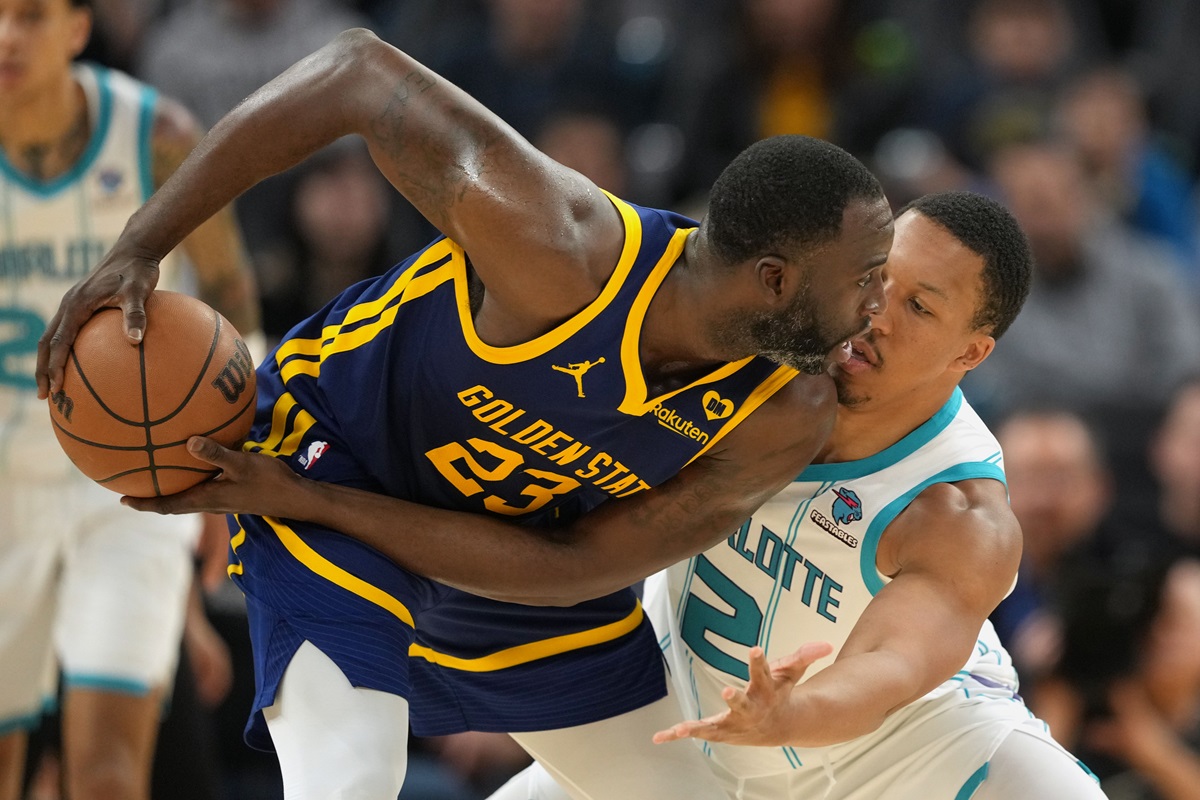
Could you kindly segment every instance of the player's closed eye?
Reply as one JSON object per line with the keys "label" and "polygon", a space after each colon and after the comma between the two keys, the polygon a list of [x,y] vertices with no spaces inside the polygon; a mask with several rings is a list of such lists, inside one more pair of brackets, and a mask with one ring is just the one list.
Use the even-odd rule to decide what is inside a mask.
{"label": "player's closed eye", "polygon": [[911,298],[909,302],[912,308],[919,314],[928,316],[933,314],[930,310],[923,306],[919,300],[915,298]]}

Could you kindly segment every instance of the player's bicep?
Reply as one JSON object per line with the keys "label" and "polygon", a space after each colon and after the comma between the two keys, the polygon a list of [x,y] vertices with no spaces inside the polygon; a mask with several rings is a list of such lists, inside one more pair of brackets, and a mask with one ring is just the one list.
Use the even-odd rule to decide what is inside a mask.
{"label": "player's bicep", "polygon": [[929,488],[887,530],[898,566],[896,573],[871,601],[839,654],[840,658],[871,651],[893,653],[910,689],[906,703],[926,693],[952,676],[968,660],[984,621],[1007,592],[1020,560],[1020,531],[1005,500],[1003,485],[989,479],[953,485],[945,484]]}

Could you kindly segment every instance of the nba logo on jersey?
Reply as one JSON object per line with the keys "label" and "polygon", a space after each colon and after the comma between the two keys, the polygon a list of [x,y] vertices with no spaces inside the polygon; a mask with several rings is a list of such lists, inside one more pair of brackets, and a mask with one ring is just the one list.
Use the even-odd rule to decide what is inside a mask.
{"label": "nba logo on jersey", "polygon": [[854,521],[861,520],[863,515],[861,502],[853,490],[842,488],[833,490],[836,496],[832,508],[832,512],[834,521],[841,524],[847,524]]}
{"label": "nba logo on jersey", "polygon": [[115,166],[104,166],[96,171],[92,189],[93,201],[99,203],[110,204],[129,200],[136,188],[130,181],[126,180],[127,172]]}
{"label": "nba logo on jersey", "polygon": [[298,457],[299,462],[307,470],[311,468],[321,456],[329,448],[329,444],[324,441],[315,441],[310,443],[306,452]]}

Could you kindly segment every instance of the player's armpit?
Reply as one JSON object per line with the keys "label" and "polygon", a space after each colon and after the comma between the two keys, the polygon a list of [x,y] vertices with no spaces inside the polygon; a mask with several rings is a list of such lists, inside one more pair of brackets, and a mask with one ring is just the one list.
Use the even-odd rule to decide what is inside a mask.
{"label": "player's armpit", "polygon": [[563,530],[540,531],[492,517],[432,508],[350,488],[302,479],[268,457],[234,452],[207,441],[194,454],[224,470],[219,478],[176,496],[122,501],[136,508],[163,513],[222,511],[285,517],[317,523],[369,544],[403,567],[465,591],[503,601],[540,605],[571,605],[616,591],[676,562],[713,546],[802,471],[823,445],[831,430],[837,403],[831,382],[825,377],[800,376],[778,392],[726,438],[722,452],[702,458],[662,485],[627,499],[610,501]]}

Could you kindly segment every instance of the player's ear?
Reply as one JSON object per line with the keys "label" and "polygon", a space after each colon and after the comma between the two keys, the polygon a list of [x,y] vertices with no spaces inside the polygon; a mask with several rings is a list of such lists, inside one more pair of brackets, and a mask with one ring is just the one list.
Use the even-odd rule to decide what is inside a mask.
{"label": "player's ear", "polygon": [[78,57],[84,50],[90,38],[93,22],[92,10],[85,6],[72,6],[69,25],[70,45],[73,58]]}
{"label": "player's ear", "polygon": [[985,360],[992,352],[996,343],[995,339],[990,335],[979,333],[970,339],[963,351],[952,363],[952,368],[963,372],[972,370]]}
{"label": "player's ear", "polygon": [[795,279],[788,275],[789,268],[794,270],[796,265],[791,265],[783,258],[772,253],[758,259],[754,268],[754,273],[759,286],[766,292],[768,296],[776,300],[783,298],[785,293],[788,289],[788,283]]}

